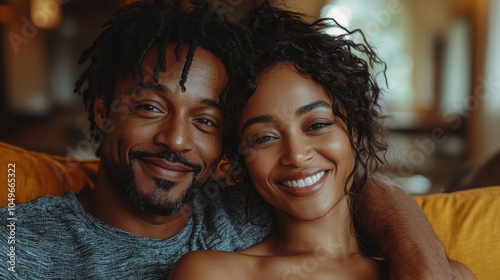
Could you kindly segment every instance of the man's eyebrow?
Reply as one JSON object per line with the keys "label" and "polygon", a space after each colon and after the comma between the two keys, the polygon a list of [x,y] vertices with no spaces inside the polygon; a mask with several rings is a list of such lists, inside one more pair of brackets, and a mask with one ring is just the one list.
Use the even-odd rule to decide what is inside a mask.
{"label": "man's eyebrow", "polygon": [[208,98],[203,98],[196,100],[200,103],[208,106],[213,107],[218,110],[222,115],[224,111],[222,105],[218,102],[212,99]]}
{"label": "man's eyebrow", "polygon": [[273,116],[269,115],[259,115],[261,116],[257,116],[250,119],[245,122],[242,127],[242,134],[249,126],[260,123],[265,123],[274,122],[275,120],[275,118]]}
{"label": "man's eyebrow", "polygon": [[306,105],[302,106],[296,110],[296,115],[299,116],[311,111],[317,108],[327,108],[331,109],[332,107],[332,105],[324,101],[320,100],[321,101],[316,101]]}
{"label": "man's eyebrow", "polygon": [[129,91],[125,94],[130,95],[135,94],[145,90],[159,91],[160,92],[167,93],[171,93],[171,90],[167,87],[161,84],[155,83],[142,83],[135,86]]}

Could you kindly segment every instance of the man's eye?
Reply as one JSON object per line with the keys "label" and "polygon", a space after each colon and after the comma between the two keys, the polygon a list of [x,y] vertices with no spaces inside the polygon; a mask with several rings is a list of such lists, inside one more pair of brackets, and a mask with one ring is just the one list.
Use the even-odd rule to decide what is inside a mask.
{"label": "man's eye", "polygon": [[135,108],[137,109],[141,109],[151,112],[159,112],[159,111],[155,106],[148,104],[139,104],[141,105],[136,105]]}
{"label": "man's eye", "polygon": [[204,125],[218,127],[220,126],[218,125],[214,122],[210,120],[205,118],[202,118],[197,120],[198,122]]}

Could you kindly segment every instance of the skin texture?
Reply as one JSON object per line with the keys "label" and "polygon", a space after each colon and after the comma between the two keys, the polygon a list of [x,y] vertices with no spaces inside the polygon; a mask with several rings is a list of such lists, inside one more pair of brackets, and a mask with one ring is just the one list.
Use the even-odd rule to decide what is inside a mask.
{"label": "skin texture", "polygon": [[[251,96],[243,110],[240,126],[240,132],[246,167],[254,185],[260,196],[275,208],[277,225],[270,237],[260,244],[237,253],[202,251],[184,256],[172,272],[171,279],[307,279],[377,279],[383,277],[383,265],[361,254],[356,238],[351,234],[351,217],[344,188],[354,167],[354,153],[343,123],[333,114],[332,107],[334,101],[321,85],[297,73],[292,65],[286,64],[274,67],[259,77],[256,92]],[[317,181],[303,188],[286,187],[287,182],[302,180],[313,175]],[[315,174],[323,174],[320,179]]]}
{"label": "skin texture", "polygon": [[[224,126],[223,119],[218,103],[218,96],[228,81],[224,67],[220,60],[208,51],[197,48],[186,84],[186,91],[182,93],[179,81],[184,63],[185,52],[177,62],[174,55],[174,45],[169,45],[166,52],[169,71],[161,73],[158,83],[153,85],[153,80],[149,75],[142,81],[129,77],[118,80],[112,101],[107,101],[100,97],[95,102],[95,120],[99,127],[106,133],[102,143],[102,163],[99,168],[96,186],[91,192],[79,198],[82,204],[92,215],[113,226],[126,231],[151,238],[167,238],[177,233],[186,225],[190,210],[189,198],[192,189],[210,178],[220,158],[221,150],[221,142]],[[148,51],[142,67],[151,69],[157,60],[155,51]]]}

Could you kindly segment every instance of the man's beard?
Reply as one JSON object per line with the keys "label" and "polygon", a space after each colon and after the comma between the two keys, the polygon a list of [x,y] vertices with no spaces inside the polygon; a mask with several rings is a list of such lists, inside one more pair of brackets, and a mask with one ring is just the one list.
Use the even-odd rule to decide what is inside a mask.
{"label": "man's beard", "polygon": [[[196,180],[201,170],[201,166],[190,163],[178,154],[168,152],[154,153],[150,153],[135,151],[130,151],[129,155],[130,165],[121,164],[110,159],[103,154],[101,159],[101,163],[105,172],[118,192],[123,195],[125,199],[132,203],[138,210],[149,213],[165,216],[170,216],[180,211],[183,206],[193,198],[195,189],[202,185]],[[179,163],[188,166],[194,170],[193,178],[191,184],[181,197],[175,201],[171,201],[167,191],[175,187],[175,183],[170,181],[154,178],[155,186],[153,192],[148,194],[141,192],[137,183],[132,167],[135,161],[142,157],[151,157],[165,159],[171,162]]]}

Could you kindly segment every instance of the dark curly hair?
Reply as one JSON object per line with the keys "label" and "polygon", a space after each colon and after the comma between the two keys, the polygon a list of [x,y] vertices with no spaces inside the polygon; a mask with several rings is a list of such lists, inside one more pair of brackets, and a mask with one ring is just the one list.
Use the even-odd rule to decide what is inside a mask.
{"label": "dark curly hair", "polygon": [[[207,2],[202,0],[192,0],[189,8],[183,6],[180,0],[169,1],[165,0],[145,0],[132,3],[117,10],[111,19],[104,24],[102,32],[93,43],[91,47],[82,52],[79,63],[91,62],[77,82],[74,91],[81,95],[88,111],[91,131],[93,139],[97,138],[97,133],[103,133],[97,126],[94,119],[94,101],[100,95],[104,95],[109,107],[116,82],[119,78],[131,74],[135,77],[140,76],[143,80],[145,76],[142,63],[146,53],[156,45],[158,52],[158,60],[152,73],[154,80],[158,81],[160,71],[165,72],[168,68],[165,57],[167,44],[172,43],[176,44],[175,51],[176,56],[179,60],[184,46],[188,46],[188,51],[179,84],[185,92],[185,84],[196,48],[200,47],[209,51],[221,60],[225,67],[228,78],[228,83],[220,96],[220,104],[225,104],[227,93],[232,92],[239,93],[250,92],[254,90],[254,81],[251,61],[253,52],[248,36],[244,29],[211,11]],[[98,148],[97,155],[101,152]]]}
{"label": "dark curly hair", "polygon": [[[386,65],[367,42],[361,30],[349,30],[341,26],[333,19],[322,18],[311,23],[306,22],[304,15],[272,7],[266,2],[252,11],[243,19],[243,24],[251,31],[254,48],[256,52],[255,71],[258,77],[264,74],[270,69],[281,64],[291,64],[301,74],[314,80],[324,87],[334,100],[333,113],[346,124],[347,132],[355,157],[355,166],[349,177],[353,179],[353,183],[349,191],[346,182],[345,191],[350,197],[350,209],[353,216],[356,212],[356,200],[370,173],[378,169],[385,160],[386,145],[384,128],[381,124],[380,99],[381,90],[374,76],[378,70],[385,77]],[[239,147],[239,141],[236,128],[239,122],[239,115],[252,93],[231,96],[228,110],[232,116],[231,129],[232,133],[228,142],[227,158],[229,162],[243,164],[243,160]],[[338,28],[343,31],[342,35],[333,36],[327,33],[328,28]],[[250,186],[248,177],[244,171],[239,179],[246,185]],[[354,36],[360,37],[361,43],[355,43]]]}

